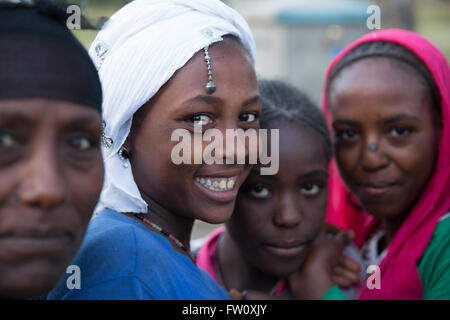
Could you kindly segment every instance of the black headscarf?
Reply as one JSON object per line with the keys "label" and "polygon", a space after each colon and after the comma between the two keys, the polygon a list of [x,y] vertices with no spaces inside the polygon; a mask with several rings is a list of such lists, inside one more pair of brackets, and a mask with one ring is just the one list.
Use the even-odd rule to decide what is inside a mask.
{"label": "black headscarf", "polygon": [[87,52],[66,26],[64,14],[49,6],[23,6],[0,3],[0,100],[28,98],[43,98],[67,101],[93,108],[101,112],[102,96],[101,86],[97,72]]}

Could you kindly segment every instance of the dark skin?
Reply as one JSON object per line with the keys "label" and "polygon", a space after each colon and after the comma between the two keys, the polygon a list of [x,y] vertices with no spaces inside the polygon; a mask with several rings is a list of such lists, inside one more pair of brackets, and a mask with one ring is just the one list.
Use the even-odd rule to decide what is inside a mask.
{"label": "dark skin", "polygon": [[[329,105],[335,137],[335,155],[340,173],[346,185],[367,212],[380,219],[382,227],[386,235],[383,249],[387,247],[419,198],[432,174],[437,157],[441,128],[437,113],[433,107],[428,89],[418,73],[410,66],[401,62],[387,58],[366,58],[354,63],[342,71],[330,86]],[[304,274],[297,277],[308,279],[308,275],[323,270],[322,280],[315,288],[317,300],[332,287],[332,279],[344,286],[350,286],[359,282],[356,276],[356,263],[347,258],[337,260],[335,250],[331,250],[329,245],[318,246],[316,259],[311,254],[311,266],[304,268]],[[370,143],[377,143],[378,151],[369,151]],[[339,261],[337,267],[329,268],[335,261]]]}
{"label": "dark skin", "polygon": [[[437,156],[441,128],[427,88],[420,76],[411,66],[388,58],[367,58],[354,63],[343,70],[331,85],[329,96],[329,106],[332,116],[332,123],[335,135],[335,156],[342,177],[347,186],[367,212],[379,218],[386,235],[383,249],[387,247],[423,191],[433,172]],[[346,279],[348,286],[358,281],[351,281],[352,268],[349,262],[343,261],[340,255],[349,238],[340,232],[334,239],[321,239],[315,245],[301,271],[291,275],[288,279],[302,284],[304,290],[294,291],[297,298],[320,299],[333,285],[333,280]],[[368,150],[371,143],[376,143],[378,148],[377,152]],[[311,280],[319,273],[322,275],[315,283]]]}
{"label": "dark skin", "polygon": [[252,290],[268,292],[276,285],[278,281],[300,269],[313,243],[322,227],[327,205],[327,195],[328,161],[320,138],[316,132],[305,126],[285,122],[272,124],[270,128],[280,128],[280,166],[277,175],[267,176],[259,175],[259,168],[254,169],[239,192],[234,213],[227,223],[227,230],[218,241],[217,256],[223,280],[227,289]]}
{"label": "dark skin", "polygon": [[[178,142],[171,140],[171,134],[176,129],[184,128],[189,131],[193,142],[194,123],[203,123],[203,130],[215,128],[221,131],[224,138],[226,129],[259,129],[258,117],[261,107],[255,72],[248,54],[236,40],[226,39],[209,47],[214,80],[217,86],[216,93],[208,94],[205,89],[207,81],[207,68],[203,51],[196,53],[190,61],[174,75],[164,87],[144,106],[143,121],[134,122],[129,136],[125,144],[130,153],[130,161],[136,183],[143,198],[147,202],[151,220],[179,239],[188,248],[194,219],[199,219],[209,223],[223,223],[231,216],[237,191],[249,173],[251,168],[247,160],[245,165],[195,164],[187,164],[175,165],[171,159],[171,151]],[[216,194],[207,193],[194,179],[201,178],[216,177],[223,178],[236,177],[236,184],[226,199],[218,199]],[[223,158],[236,158],[238,154],[226,150],[224,142]],[[210,142],[203,142],[204,149]],[[174,246],[175,250],[185,253]],[[193,159],[195,150],[191,150]]]}
{"label": "dark skin", "polygon": [[0,297],[20,299],[35,297],[48,291],[56,285],[79,248],[102,188],[104,171],[100,146],[100,140],[102,127],[100,113],[88,107],[68,102],[44,99],[2,100],[0,103],[0,189]]}
{"label": "dark skin", "polygon": [[[347,186],[367,212],[380,219],[386,235],[385,247],[387,247],[421,194],[432,174],[437,159],[440,134],[440,125],[432,105],[430,94],[419,74],[410,65],[387,58],[368,58],[355,63],[342,71],[332,84],[330,95],[330,108],[333,120],[333,128],[336,136],[335,147],[336,160],[342,177]],[[377,143],[378,152],[370,152],[369,143]]]}

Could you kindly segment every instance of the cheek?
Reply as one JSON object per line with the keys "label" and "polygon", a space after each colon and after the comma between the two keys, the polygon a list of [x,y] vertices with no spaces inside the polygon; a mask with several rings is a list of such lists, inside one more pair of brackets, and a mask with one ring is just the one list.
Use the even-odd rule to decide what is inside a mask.
{"label": "cheek", "polygon": [[328,192],[324,190],[317,198],[313,199],[306,199],[302,201],[301,208],[301,212],[303,213],[304,219],[301,227],[304,231],[310,235],[310,238],[316,237],[320,230],[324,222],[325,217],[327,209],[328,197]]}
{"label": "cheek", "polygon": [[418,135],[411,140],[408,144],[401,148],[391,147],[390,154],[392,160],[405,178],[411,180],[421,183],[429,177],[432,173],[436,160],[438,147],[438,143],[432,135]]}
{"label": "cheek", "polygon": [[236,202],[235,209],[227,225],[231,228],[230,232],[240,238],[243,238],[241,242],[247,243],[254,243],[252,240],[261,238],[264,230],[271,224],[271,217],[272,207],[270,203],[264,202],[259,203],[245,199],[245,196],[238,196]]}
{"label": "cheek", "polygon": [[343,146],[339,143],[334,144],[334,152],[336,163],[339,169],[344,173],[351,172],[357,165],[359,160],[360,148],[359,144],[355,143],[351,146]]}
{"label": "cheek", "polygon": [[98,201],[102,189],[104,176],[104,170],[103,163],[99,160],[89,166],[89,170],[68,170],[67,178],[69,190],[73,204],[76,208],[76,210],[79,214],[83,224],[89,221],[93,213],[94,208]]}
{"label": "cheek", "polygon": [[6,202],[17,187],[19,183],[20,176],[20,172],[17,167],[0,168],[0,205],[2,205]]}

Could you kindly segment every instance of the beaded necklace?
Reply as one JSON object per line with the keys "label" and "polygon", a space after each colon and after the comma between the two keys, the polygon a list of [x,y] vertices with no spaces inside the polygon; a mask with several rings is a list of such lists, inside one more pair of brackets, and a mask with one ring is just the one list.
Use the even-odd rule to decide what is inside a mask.
{"label": "beaded necklace", "polygon": [[142,222],[156,230],[171,240],[181,249],[187,253],[191,254],[190,253],[186,246],[180,241],[171,234],[165,230],[142,215],[136,215],[136,217],[142,221]]}

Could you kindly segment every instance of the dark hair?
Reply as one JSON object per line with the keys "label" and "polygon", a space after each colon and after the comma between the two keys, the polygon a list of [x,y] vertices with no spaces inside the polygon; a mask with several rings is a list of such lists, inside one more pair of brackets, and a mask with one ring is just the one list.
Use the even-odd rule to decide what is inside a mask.
{"label": "dark hair", "polygon": [[[0,9],[4,8],[25,7],[32,7],[40,13],[48,17],[49,17],[63,25],[66,26],[67,20],[71,14],[67,12],[68,7],[74,4],[69,2],[65,0],[33,0],[30,2],[26,1],[22,2],[17,2],[13,1],[9,2],[0,2]],[[86,29],[99,30],[106,20],[106,18],[102,17],[96,20],[92,20],[81,14],[81,29]]]}
{"label": "dark hair", "polygon": [[298,125],[305,125],[317,132],[322,141],[328,162],[332,156],[330,136],[325,118],[318,106],[304,93],[295,87],[284,82],[276,80],[259,80],[258,85],[262,102],[262,111],[260,119],[261,128],[267,127],[271,123],[282,121],[286,121]]}
{"label": "dark hair", "polygon": [[355,62],[365,58],[380,57],[390,58],[407,64],[413,68],[420,76],[421,80],[427,88],[434,109],[439,119],[441,115],[441,97],[435,81],[426,65],[409,49],[396,43],[384,41],[374,41],[370,42],[366,42],[356,47],[346,54],[336,65],[331,72],[328,80],[327,91],[327,95],[329,95],[332,86],[332,82],[336,79],[343,69]]}
{"label": "dark hair", "polygon": [[100,80],[96,69],[86,50],[67,27],[65,20],[65,11],[59,7],[58,2],[46,0],[37,0],[35,1],[18,3],[8,2],[2,2],[0,6],[0,47],[3,55],[0,61],[0,99],[37,98],[47,98],[68,101],[91,107],[101,113],[102,97],[102,90]]}

